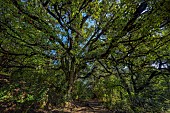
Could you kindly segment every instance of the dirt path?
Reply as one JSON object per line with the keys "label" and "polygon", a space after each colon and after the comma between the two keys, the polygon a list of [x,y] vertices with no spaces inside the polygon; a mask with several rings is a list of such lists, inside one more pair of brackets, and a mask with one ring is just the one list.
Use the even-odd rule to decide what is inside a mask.
{"label": "dirt path", "polygon": [[77,101],[70,103],[72,104],[67,106],[63,109],[56,109],[52,110],[52,113],[114,113],[110,111],[104,107],[102,102],[97,101],[93,100],[94,101]]}

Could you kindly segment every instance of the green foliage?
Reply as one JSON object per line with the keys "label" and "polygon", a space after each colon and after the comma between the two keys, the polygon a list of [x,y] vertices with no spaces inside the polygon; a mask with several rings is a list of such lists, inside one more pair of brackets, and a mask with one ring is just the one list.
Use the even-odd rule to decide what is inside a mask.
{"label": "green foliage", "polygon": [[73,97],[73,99],[77,100],[81,99],[79,100],[83,99],[81,100],[87,100],[92,98],[94,94],[93,94],[92,90],[93,92],[92,88],[93,88],[91,84],[90,86],[90,82],[86,81],[86,82],[81,81],[77,81],[75,84],[74,89],[72,93]]}
{"label": "green foliage", "polygon": [[[143,3],[139,0],[83,0],[85,1],[77,0],[35,0],[23,2],[22,0],[7,0],[0,3],[0,62],[0,83],[2,84],[0,90],[0,102],[14,105],[16,109],[23,109],[24,112],[28,112],[29,110],[41,108],[46,109],[74,99],[92,99],[96,98],[104,101],[107,107],[114,110],[130,112],[167,112],[170,108],[170,97],[169,93],[170,89],[169,83],[170,67],[170,38],[169,29],[170,18],[169,0],[161,0],[143,1]],[[147,5],[148,6],[142,6],[142,4]],[[28,106],[27,108],[22,106]]]}

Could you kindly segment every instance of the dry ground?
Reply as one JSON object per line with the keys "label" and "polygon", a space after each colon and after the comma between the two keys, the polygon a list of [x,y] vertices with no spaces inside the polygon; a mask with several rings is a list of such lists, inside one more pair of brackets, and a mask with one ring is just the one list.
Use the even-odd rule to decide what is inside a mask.
{"label": "dry ground", "polygon": [[40,111],[38,112],[53,113],[113,113],[113,112],[107,109],[103,106],[103,103],[96,100],[92,100],[88,101],[75,101],[70,103],[66,103],[68,104],[63,108],[59,108],[53,109],[49,111]]}

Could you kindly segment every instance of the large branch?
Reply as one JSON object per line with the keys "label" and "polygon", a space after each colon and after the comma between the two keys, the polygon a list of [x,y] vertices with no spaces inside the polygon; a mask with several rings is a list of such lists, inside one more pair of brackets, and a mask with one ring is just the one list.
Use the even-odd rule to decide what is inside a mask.
{"label": "large branch", "polygon": [[161,74],[161,72],[153,71],[149,77],[147,79],[145,83],[138,88],[136,89],[136,93],[138,93],[143,90],[150,85],[151,80],[155,77]]}
{"label": "large branch", "polygon": [[[33,15],[27,11],[26,11],[18,4],[17,0],[12,0],[13,4],[17,7],[18,10],[22,12],[22,13],[26,15],[32,19],[40,23],[41,23],[41,21],[45,23],[47,26],[48,24],[47,23],[37,16]],[[60,40],[62,39],[57,38],[57,42],[65,49],[64,43]],[[46,31],[46,29],[42,27],[38,27],[37,25],[33,24],[33,26],[39,30],[44,31],[42,30]],[[45,3],[45,4],[49,4],[47,3],[49,2]],[[43,5],[44,7],[44,3],[42,3]],[[50,10],[48,8],[45,9]],[[49,13],[50,13],[50,12],[49,11]]]}
{"label": "large branch", "polygon": [[133,15],[132,19],[130,19],[126,25],[123,30],[124,31],[128,32],[133,29],[133,24],[142,13],[145,9],[146,9],[147,5],[146,1],[145,1],[141,3],[137,8]]}

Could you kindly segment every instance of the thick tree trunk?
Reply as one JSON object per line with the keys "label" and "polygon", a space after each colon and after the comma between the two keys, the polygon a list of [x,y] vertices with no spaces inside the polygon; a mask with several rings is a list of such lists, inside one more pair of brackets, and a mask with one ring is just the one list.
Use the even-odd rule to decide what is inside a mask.
{"label": "thick tree trunk", "polygon": [[75,82],[77,79],[77,75],[74,65],[70,71],[69,71],[67,80],[69,81],[67,81],[68,85],[68,98],[71,99],[72,99],[72,93]]}

